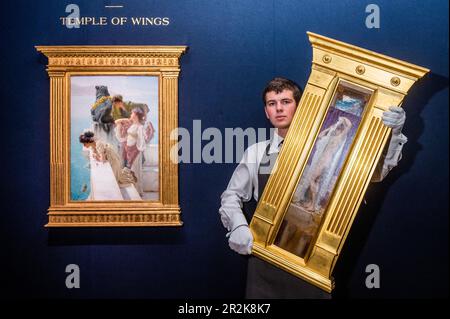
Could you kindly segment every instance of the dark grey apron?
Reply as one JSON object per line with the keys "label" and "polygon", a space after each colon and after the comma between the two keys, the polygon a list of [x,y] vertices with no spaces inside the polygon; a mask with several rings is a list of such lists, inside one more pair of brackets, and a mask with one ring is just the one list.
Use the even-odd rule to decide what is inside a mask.
{"label": "dark grey apron", "polygon": [[[275,266],[252,255],[253,256],[249,256],[247,273],[246,296],[247,299],[260,299],[267,298],[274,299],[278,298],[291,299],[331,299],[331,295],[311,284],[280,269]],[[266,147],[258,172],[258,198],[260,198],[267,183],[270,174],[265,174],[261,172],[261,167],[273,166],[278,153],[268,154],[270,143]],[[244,203],[244,212],[249,223],[253,215],[256,207],[256,203],[253,199],[253,203]],[[265,172],[271,171],[270,168],[263,171]]]}

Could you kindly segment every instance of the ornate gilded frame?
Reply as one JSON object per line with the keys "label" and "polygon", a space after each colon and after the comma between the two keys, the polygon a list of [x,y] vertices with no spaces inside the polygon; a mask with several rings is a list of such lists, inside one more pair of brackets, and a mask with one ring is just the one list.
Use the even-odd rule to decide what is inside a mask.
{"label": "ornate gilded frame", "polygon": [[[390,134],[390,129],[383,124],[381,118],[383,112],[390,106],[395,105],[400,106],[409,88],[430,70],[313,33],[307,32],[313,49],[312,70],[283,146],[275,164],[276,169],[272,172],[258,205],[250,226],[254,239],[253,254],[309,282],[330,293],[334,286],[332,272],[364,195]],[[303,258],[278,246],[274,242],[307,162],[338,85],[343,81],[371,91],[371,98],[367,104],[357,131],[317,230]]]}
{"label": "ornate gilded frame", "polygon": [[[170,133],[178,127],[178,79],[180,71],[179,57],[186,51],[187,46],[36,46],[36,49],[48,58],[47,70],[50,78],[50,206],[48,210],[48,223],[45,227],[149,226],[182,226],[178,195],[178,163],[170,159],[170,151],[176,142],[170,139]],[[159,153],[159,201],[90,201],[78,202],[70,200],[70,79],[71,75],[150,75],[158,77],[158,95]]]}

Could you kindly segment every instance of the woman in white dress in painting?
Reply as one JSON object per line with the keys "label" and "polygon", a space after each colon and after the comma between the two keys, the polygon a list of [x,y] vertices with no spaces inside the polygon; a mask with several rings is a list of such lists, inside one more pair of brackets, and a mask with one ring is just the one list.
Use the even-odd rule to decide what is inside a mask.
{"label": "woman in white dress in painting", "polygon": [[115,121],[116,126],[115,129],[116,137],[121,144],[123,161],[125,166],[131,169],[137,179],[136,188],[140,195],[143,196],[143,176],[142,172],[143,152],[145,149],[148,138],[148,134],[144,128],[145,118],[145,113],[139,108],[134,108],[132,111],[129,119],[119,119]]}
{"label": "woman in white dress in painting", "polygon": [[135,178],[130,170],[122,167],[122,163],[121,159],[119,155],[116,151],[114,146],[97,138],[93,132],[89,130],[85,130],[79,137],[79,142],[82,143],[85,148],[92,151],[92,155],[95,160],[101,162],[108,162],[111,166],[114,176],[120,188],[121,187],[125,187],[136,182]]}

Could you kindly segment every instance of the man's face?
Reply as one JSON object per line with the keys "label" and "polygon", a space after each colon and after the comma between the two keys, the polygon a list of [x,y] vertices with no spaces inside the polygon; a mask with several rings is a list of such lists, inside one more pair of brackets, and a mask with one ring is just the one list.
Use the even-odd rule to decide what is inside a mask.
{"label": "man's face", "polygon": [[274,91],[267,92],[265,98],[266,103],[265,106],[265,112],[267,117],[275,128],[281,129],[285,129],[289,128],[296,110],[297,105],[293,96],[293,91],[285,89],[282,92],[278,93]]}

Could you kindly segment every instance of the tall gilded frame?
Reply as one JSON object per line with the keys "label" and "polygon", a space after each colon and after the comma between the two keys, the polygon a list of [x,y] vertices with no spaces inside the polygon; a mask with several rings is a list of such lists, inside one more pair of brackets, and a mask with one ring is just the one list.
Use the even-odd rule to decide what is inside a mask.
{"label": "tall gilded frame", "polygon": [[[312,70],[283,146],[275,164],[276,169],[272,173],[261,197],[250,225],[254,238],[253,254],[330,293],[334,287],[332,272],[369,183],[390,135],[390,129],[383,124],[381,118],[383,112],[390,106],[400,106],[405,96],[412,85],[430,70],[313,33],[307,32],[313,51]],[[334,186],[320,222],[306,252],[302,255],[284,249],[275,243],[278,233],[293,199],[294,193],[307,164],[310,156],[338,87],[343,83],[348,83],[355,88],[367,91],[369,96],[357,130]]]}
{"label": "tall gilded frame", "polygon": [[[45,55],[48,59],[47,71],[50,78],[50,206],[48,210],[48,223],[45,227],[117,227],[140,226],[182,226],[178,194],[178,163],[171,159],[170,151],[176,142],[170,139],[170,133],[178,128],[178,79],[180,71],[180,57],[186,50],[187,46],[36,46],[37,50]],[[122,75],[127,76],[142,75],[155,76],[158,80],[158,130],[159,196],[157,201],[90,201],[78,202],[70,199],[70,81],[73,75]]]}

